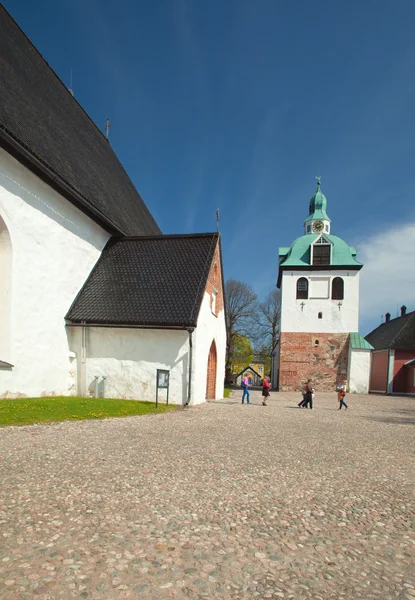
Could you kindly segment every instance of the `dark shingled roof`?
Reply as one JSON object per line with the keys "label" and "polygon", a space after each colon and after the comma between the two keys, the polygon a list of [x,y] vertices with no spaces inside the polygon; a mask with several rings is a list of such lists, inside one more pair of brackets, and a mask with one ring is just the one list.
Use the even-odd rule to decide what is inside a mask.
{"label": "dark shingled roof", "polygon": [[198,316],[212,261],[219,238],[218,233],[187,235],[172,235],[136,238],[111,239],[104,249],[100,258],[66,316],[67,320],[78,324],[82,322],[92,325],[107,325],[173,327],[196,326]]}
{"label": "dark shingled roof", "polygon": [[376,350],[391,348],[405,350],[415,350],[415,311],[414,311],[403,316],[393,319],[388,322],[383,323],[365,337],[365,338],[373,347]]}
{"label": "dark shingled roof", "polygon": [[148,235],[159,234],[160,230],[105,137],[94,124],[1,4],[0,5],[0,144],[44,180],[110,232],[116,235]]}

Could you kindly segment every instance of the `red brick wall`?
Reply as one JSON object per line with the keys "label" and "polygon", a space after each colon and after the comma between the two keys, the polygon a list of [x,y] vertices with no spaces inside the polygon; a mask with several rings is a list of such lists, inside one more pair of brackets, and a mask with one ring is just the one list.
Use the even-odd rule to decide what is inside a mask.
{"label": "red brick wall", "polygon": [[411,387],[412,389],[407,389],[407,371],[412,369],[403,366],[405,362],[415,358],[415,348],[413,351],[407,350],[395,350],[394,370],[393,383],[393,392],[398,393],[408,393],[413,391],[413,384]]}
{"label": "red brick wall", "polygon": [[388,350],[381,351],[372,353],[371,369],[370,378],[369,391],[381,391],[386,393],[387,388],[388,368]]}
{"label": "red brick wall", "polygon": [[212,305],[212,293],[214,289],[217,291],[216,300],[216,309],[215,314],[218,314],[223,308],[223,302],[222,275],[219,246],[219,241],[216,247],[211,266],[205,290],[210,296],[211,307]]}
{"label": "red brick wall", "polygon": [[280,344],[281,342],[279,389],[285,391],[300,390],[303,382],[311,377],[316,391],[334,391],[337,382],[347,377],[349,334],[345,333],[336,334],[320,333],[298,333],[286,332],[281,334]]}

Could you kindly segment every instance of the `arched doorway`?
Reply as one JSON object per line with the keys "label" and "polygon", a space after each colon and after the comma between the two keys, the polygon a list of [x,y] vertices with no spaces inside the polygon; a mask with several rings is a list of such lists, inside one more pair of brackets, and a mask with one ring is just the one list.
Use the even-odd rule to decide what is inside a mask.
{"label": "arched doorway", "polygon": [[207,370],[206,395],[206,399],[216,399],[216,385],[217,363],[217,354],[215,341],[213,339],[209,352]]}

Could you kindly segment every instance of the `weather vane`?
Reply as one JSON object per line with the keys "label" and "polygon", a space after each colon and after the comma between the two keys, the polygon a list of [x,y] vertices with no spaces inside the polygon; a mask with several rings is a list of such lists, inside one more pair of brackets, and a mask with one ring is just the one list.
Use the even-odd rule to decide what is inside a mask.
{"label": "weather vane", "polygon": [[317,185],[320,186],[321,184],[321,176],[315,176],[315,178],[317,181]]}
{"label": "weather vane", "polygon": [[217,232],[219,232],[220,213],[219,209],[217,209],[216,214],[216,218]]}

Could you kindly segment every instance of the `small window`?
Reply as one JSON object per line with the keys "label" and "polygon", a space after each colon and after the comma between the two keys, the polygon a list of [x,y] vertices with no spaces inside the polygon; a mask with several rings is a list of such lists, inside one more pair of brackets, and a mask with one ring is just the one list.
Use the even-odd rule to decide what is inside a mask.
{"label": "small window", "polygon": [[258,374],[261,375],[262,375],[263,368],[262,365],[259,365],[258,368]]}
{"label": "small window", "polygon": [[330,264],[330,244],[318,244],[320,245],[315,244],[313,247],[313,265],[321,266]]}
{"label": "small window", "polygon": [[307,233],[310,233],[311,231],[311,225],[308,225],[307,228]]}
{"label": "small window", "polygon": [[296,298],[299,299],[308,299],[308,282],[307,278],[303,277],[302,277],[298,279],[297,284],[297,291]]}
{"label": "small window", "polygon": [[344,298],[344,280],[340,277],[335,277],[332,282],[332,299],[335,300],[343,300]]}
{"label": "small window", "polygon": [[217,291],[213,291],[212,293],[211,302],[211,309],[212,313],[216,315],[216,301]]}
{"label": "small window", "polygon": [[319,339],[315,340],[315,346],[319,346],[319,340],[317,340]]}
{"label": "small window", "polygon": [[328,232],[329,231],[329,227],[326,223],[325,227],[325,231]]}
{"label": "small window", "polygon": [[321,319],[323,318],[323,313],[321,312],[318,313],[318,318]]}

